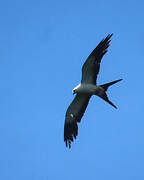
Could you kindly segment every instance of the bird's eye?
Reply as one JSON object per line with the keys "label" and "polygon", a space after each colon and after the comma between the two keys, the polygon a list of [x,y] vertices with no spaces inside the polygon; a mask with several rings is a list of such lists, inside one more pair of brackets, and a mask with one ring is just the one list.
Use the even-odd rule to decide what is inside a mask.
{"label": "bird's eye", "polygon": [[75,90],[74,91],[73,89],[72,94],[75,94]]}

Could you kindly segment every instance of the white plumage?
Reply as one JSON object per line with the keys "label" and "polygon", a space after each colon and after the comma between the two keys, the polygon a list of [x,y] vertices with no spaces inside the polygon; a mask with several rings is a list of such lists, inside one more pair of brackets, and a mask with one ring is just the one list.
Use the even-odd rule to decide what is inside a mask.
{"label": "white plumage", "polygon": [[82,68],[82,76],[81,83],[73,89],[72,93],[76,95],[74,99],[68,108],[66,112],[64,130],[64,140],[66,144],[66,146],[69,145],[69,149],[71,147],[71,143],[78,134],[78,128],[77,123],[80,122],[83,115],[86,109],[90,99],[92,95],[96,95],[98,96],[107,102],[115,108],[117,108],[108,98],[106,92],[109,86],[118,82],[123,79],[120,79],[112,82],[97,86],[96,82],[98,73],[99,73],[100,65],[101,60],[103,56],[107,51],[107,49],[109,46],[110,39],[112,35],[113,34],[110,34],[98,44],[98,45],[92,52],[88,57],[84,64]]}

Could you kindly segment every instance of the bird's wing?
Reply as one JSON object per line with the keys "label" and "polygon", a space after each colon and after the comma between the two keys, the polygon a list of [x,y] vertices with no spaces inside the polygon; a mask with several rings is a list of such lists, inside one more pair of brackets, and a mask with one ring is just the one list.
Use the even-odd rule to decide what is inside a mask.
{"label": "bird's wing", "polygon": [[91,96],[90,95],[78,94],[77,94],[72,102],[68,108],[66,112],[65,118],[64,133],[64,140],[66,144],[66,147],[69,143],[69,149],[71,146],[71,141],[73,141],[73,140],[78,134],[78,129],[77,122],[81,122],[80,121],[85,111],[88,104],[89,100]]}
{"label": "bird's wing", "polygon": [[110,39],[112,36],[112,34],[109,34],[106,38],[101,41],[88,57],[84,64],[82,68],[82,78],[81,83],[85,83],[94,84],[95,86],[96,82],[97,76],[99,72],[100,67],[100,63],[103,56],[107,51],[108,46],[109,48]]}

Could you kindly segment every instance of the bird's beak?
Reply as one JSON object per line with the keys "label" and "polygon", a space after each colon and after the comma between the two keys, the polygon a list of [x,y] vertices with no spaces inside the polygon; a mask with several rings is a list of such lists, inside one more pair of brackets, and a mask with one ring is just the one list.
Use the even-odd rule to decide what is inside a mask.
{"label": "bird's beak", "polygon": [[73,96],[75,93],[74,89],[72,92]]}

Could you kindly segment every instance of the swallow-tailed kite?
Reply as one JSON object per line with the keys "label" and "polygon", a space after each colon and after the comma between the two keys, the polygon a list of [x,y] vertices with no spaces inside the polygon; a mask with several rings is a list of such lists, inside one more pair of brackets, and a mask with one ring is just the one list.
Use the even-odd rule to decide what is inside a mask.
{"label": "swallow-tailed kite", "polygon": [[66,144],[66,148],[68,145],[70,149],[71,143],[78,134],[78,127],[77,123],[80,122],[83,115],[86,109],[90,99],[92,95],[97,95],[115,108],[117,108],[108,98],[106,92],[109,86],[110,86],[122,80],[123,79],[116,80],[112,82],[101,85],[97,85],[96,82],[97,76],[99,72],[101,60],[104,55],[107,51],[108,47],[109,47],[110,39],[112,36],[112,34],[109,34],[106,38],[101,41],[88,57],[83,65],[82,70],[82,76],[81,83],[73,89],[72,93],[76,95],[74,99],[66,111],[64,129],[64,140]]}

